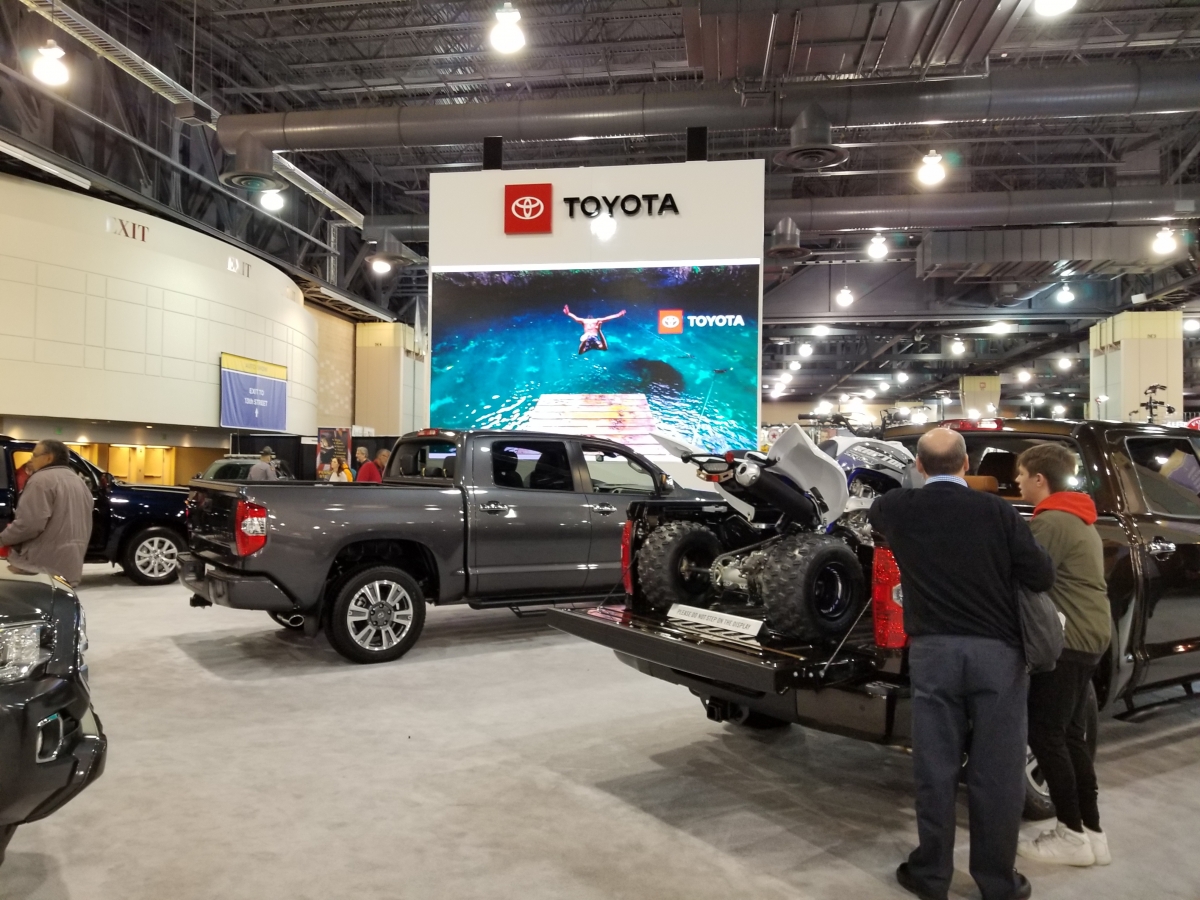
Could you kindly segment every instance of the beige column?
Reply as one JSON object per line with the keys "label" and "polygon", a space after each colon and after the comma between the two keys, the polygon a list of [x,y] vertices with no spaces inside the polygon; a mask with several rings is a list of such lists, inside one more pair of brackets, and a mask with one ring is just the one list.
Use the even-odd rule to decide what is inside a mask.
{"label": "beige column", "polygon": [[1164,311],[1127,311],[1090,328],[1090,416],[1100,419],[1146,422],[1148,413],[1140,405],[1147,400],[1145,390],[1153,384],[1166,385],[1156,396],[1177,409],[1173,417],[1163,408],[1155,421],[1160,424],[1183,416],[1183,351],[1182,312],[1178,310]]}
{"label": "beige column", "polygon": [[411,326],[401,323],[363,323],[356,326],[355,425],[373,428],[376,435],[398,435],[429,426],[429,356]]}

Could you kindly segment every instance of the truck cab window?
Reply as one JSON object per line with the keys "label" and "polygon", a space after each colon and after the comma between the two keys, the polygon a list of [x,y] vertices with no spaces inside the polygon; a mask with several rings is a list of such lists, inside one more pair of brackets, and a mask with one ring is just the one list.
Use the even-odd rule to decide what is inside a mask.
{"label": "truck cab window", "polygon": [[[1068,439],[1046,438],[998,434],[963,433],[968,455],[968,485],[975,489],[997,494],[1011,502],[1021,502],[1020,491],[1017,482],[1017,460],[1022,452],[1036,445],[1053,441],[1067,447],[1076,458],[1076,474],[1071,489],[1095,495],[1094,474],[1086,471],[1081,454],[1075,444]],[[917,440],[905,438],[905,446],[915,455],[917,451]]]}
{"label": "truck cab window", "polygon": [[1149,511],[1167,514],[1200,517],[1200,461],[1197,456],[1200,439],[1156,437],[1130,437],[1124,441]]}
{"label": "truck cab window", "polygon": [[456,477],[457,467],[457,446],[453,442],[442,440],[425,440],[423,441],[409,441],[397,445],[389,460],[387,475],[391,477],[399,477],[452,480]]}
{"label": "truck cab window", "polygon": [[494,483],[497,487],[520,488],[540,490],[574,491],[574,482],[565,443],[546,441],[497,441],[492,443],[490,450]]}
{"label": "truck cab window", "polygon": [[592,490],[597,493],[630,494],[653,494],[655,489],[655,477],[641,464],[632,458],[608,448],[595,445],[584,444],[582,450],[592,483]]}

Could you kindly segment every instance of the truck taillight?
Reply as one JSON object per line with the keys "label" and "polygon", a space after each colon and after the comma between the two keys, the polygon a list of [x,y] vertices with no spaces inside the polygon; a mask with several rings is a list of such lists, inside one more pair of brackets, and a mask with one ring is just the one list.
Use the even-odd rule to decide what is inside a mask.
{"label": "truck taillight", "polygon": [[891,551],[878,546],[874,552],[872,606],[876,646],[885,649],[902,649],[907,645],[908,637],[903,625],[903,600],[899,569]]}
{"label": "truck taillight", "polygon": [[621,559],[623,588],[626,594],[633,595],[633,588],[631,567],[632,559],[632,536],[634,524],[632,520],[627,520],[624,524],[621,541]]}
{"label": "truck taillight", "polygon": [[235,515],[235,537],[238,556],[248,556],[264,548],[267,538],[267,507],[239,499]]}

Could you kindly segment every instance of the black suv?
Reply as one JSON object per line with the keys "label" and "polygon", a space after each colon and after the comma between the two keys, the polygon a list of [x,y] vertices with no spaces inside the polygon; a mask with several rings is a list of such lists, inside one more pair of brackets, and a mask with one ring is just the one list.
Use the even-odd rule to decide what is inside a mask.
{"label": "black suv", "polygon": [[103,773],[108,742],[92,709],[84,656],[87,646],[84,614],[75,592],[63,580],[46,575],[26,576],[10,574],[6,566],[0,565],[0,769],[4,774],[0,781],[0,862],[17,826],[46,817],[63,806]]}
{"label": "black suv", "polygon": [[[166,584],[175,580],[178,573],[178,554],[186,544],[186,488],[170,486],[125,484],[71,451],[70,465],[90,489],[94,499],[93,525],[86,561],[117,563],[135,583],[146,585]],[[7,525],[14,518],[25,476],[20,470],[28,460],[36,443],[0,435],[0,526]]]}

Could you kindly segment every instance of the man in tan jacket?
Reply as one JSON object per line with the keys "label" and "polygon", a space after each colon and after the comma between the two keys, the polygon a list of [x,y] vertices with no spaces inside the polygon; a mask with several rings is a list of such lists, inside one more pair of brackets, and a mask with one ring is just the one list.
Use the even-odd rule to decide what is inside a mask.
{"label": "man in tan jacket", "polygon": [[75,587],[81,580],[83,563],[92,529],[93,497],[81,478],[69,467],[69,449],[60,441],[46,440],[36,444],[29,465],[33,472],[20,496],[14,520],[0,534],[0,544],[9,548],[9,569],[20,574],[46,573],[59,576]]}

